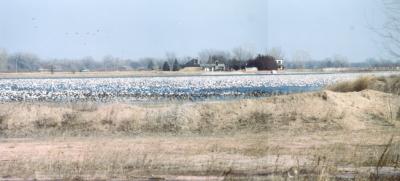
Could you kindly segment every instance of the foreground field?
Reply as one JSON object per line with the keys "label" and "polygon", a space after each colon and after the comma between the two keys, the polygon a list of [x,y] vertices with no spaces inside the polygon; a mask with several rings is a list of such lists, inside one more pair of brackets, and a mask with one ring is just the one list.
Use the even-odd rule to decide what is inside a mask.
{"label": "foreground field", "polygon": [[151,105],[106,104],[78,104],[24,103],[5,103],[0,105],[0,129],[2,137],[0,141],[0,174],[4,180],[17,179],[72,179],[79,180],[92,179],[155,180],[159,179],[176,180],[312,180],[375,180],[398,180],[400,176],[400,131],[400,96],[371,90],[365,90],[360,92],[339,93],[330,91],[279,96],[261,99],[198,103],[175,103]]}
{"label": "foreground field", "polygon": [[[380,179],[398,180],[399,174],[397,155],[399,154],[399,135],[397,130],[374,130],[366,132],[328,131],[311,133],[304,135],[283,132],[279,133],[245,134],[226,136],[152,136],[129,137],[107,138],[65,138],[43,139],[4,139],[0,144],[1,173],[3,180],[35,178],[39,180],[50,179],[80,180],[93,179],[104,179],[141,180],[155,178],[171,180],[247,180],[251,179],[268,180],[282,180],[287,179],[296,180],[333,180],[337,179],[350,180],[368,180],[375,177],[378,166]],[[391,143],[390,150],[384,156],[384,162],[380,161],[383,152],[392,135],[397,138]]]}

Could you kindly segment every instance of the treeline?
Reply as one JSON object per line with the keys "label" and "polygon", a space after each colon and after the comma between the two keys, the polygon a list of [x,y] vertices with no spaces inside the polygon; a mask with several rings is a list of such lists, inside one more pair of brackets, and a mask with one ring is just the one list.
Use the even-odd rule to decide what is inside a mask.
{"label": "treeline", "polygon": [[274,59],[281,59],[285,60],[283,63],[285,68],[290,69],[304,69],[353,67],[369,68],[376,67],[400,67],[400,60],[395,61],[384,59],[375,59],[371,58],[361,62],[354,63],[349,61],[346,57],[337,55],[323,60],[313,60],[307,53],[301,52],[293,55],[291,60],[287,60],[280,49],[274,48],[263,54],[256,54],[250,49],[240,47],[229,51],[222,51],[210,49],[199,52],[197,57],[178,57],[173,53],[169,52],[162,58],[142,58],[137,60],[127,59],[111,56],[106,56],[97,60],[91,57],[85,57],[78,59],[43,59],[34,54],[28,53],[6,53],[8,52],[0,48],[0,72],[23,72],[46,71],[69,71],[73,72],[84,71],[113,71],[136,70],[165,70],[176,71],[184,67],[191,66],[197,66],[200,64],[209,64],[217,62],[221,64],[225,64],[226,70],[239,70],[251,66],[255,66],[261,69],[268,69],[278,65],[274,64]]}
{"label": "treeline", "polygon": [[159,64],[163,61],[152,58],[144,58],[139,60],[125,59],[117,57],[110,56],[106,56],[99,60],[97,60],[91,57],[85,57],[78,59],[42,59],[35,54],[27,53],[20,53],[8,54],[5,50],[0,50],[0,71],[5,72],[23,72],[46,71],[69,71],[73,72],[86,71],[112,71],[135,70],[148,70],[150,64],[154,65],[149,69],[157,69],[162,66]]}
{"label": "treeline", "polygon": [[379,68],[396,67],[400,67],[400,60],[396,61],[394,61],[386,59],[379,59],[369,58],[362,62],[350,62],[346,60],[345,61],[341,60],[337,60],[329,58],[322,60],[295,61],[286,61],[285,63],[285,67],[289,69],[311,69],[332,68]]}
{"label": "treeline", "polygon": [[84,71],[113,71],[136,70],[167,70],[176,71],[187,66],[192,66],[189,64],[195,60],[200,64],[214,63],[218,61],[221,64],[225,64],[228,70],[237,70],[245,67],[248,60],[255,58],[254,54],[251,51],[244,48],[237,48],[232,50],[232,52],[215,50],[210,49],[199,52],[198,57],[192,57],[188,56],[184,57],[178,57],[173,53],[169,52],[162,58],[156,58],[148,57],[135,60],[131,59],[127,59],[111,56],[106,56],[97,60],[91,57],[85,57],[78,59],[43,59],[34,54],[21,52],[10,54],[3,49],[0,49],[0,71],[5,72],[22,72],[45,71],[69,71],[73,72]]}

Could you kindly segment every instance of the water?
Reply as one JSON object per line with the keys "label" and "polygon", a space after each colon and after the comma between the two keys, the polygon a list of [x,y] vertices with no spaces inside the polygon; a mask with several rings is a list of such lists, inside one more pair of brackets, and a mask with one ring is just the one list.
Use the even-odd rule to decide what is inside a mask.
{"label": "water", "polygon": [[169,77],[144,77],[122,78],[60,78],[52,79],[46,78],[40,79],[0,79],[0,102],[7,102],[36,101],[53,102],[94,101],[104,102],[117,101],[140,102],[166,100],[198,100],[223,99],[255,97],[313,91],[319,90],[330,84],[340,81],[350,80],[361,76],[370,75],[385,76],[399,73],[393,72],[384,72],[380,73],[355,73],[321,74],[297,74],[275,75],[245,75],[223,76],[191,76]]}

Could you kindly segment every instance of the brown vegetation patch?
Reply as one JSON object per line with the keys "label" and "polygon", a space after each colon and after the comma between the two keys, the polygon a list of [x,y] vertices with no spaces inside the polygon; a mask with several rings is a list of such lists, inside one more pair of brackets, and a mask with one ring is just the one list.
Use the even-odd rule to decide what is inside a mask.
{"label": "brown vegetation patch", "polygon": [[358,92],[363,90],[370,89],[400,95],[400,76],[396,75],[391,75],[393,76],[385,77],[375,77],[371,76],[367,77],[361,77],[353,81],[341,82],[334,85],[329,86],[328,89],[337,92]]}

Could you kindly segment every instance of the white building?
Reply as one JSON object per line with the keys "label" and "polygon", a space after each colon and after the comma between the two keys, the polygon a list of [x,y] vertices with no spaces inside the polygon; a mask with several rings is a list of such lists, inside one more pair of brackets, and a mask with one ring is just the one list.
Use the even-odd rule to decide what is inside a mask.
{"label": "white building", "polygon": [[276,62],[278,65],[278,70],[283,70],[284,68],[283,61],[285,60],[281,59],[280,60],[276,60]]}

